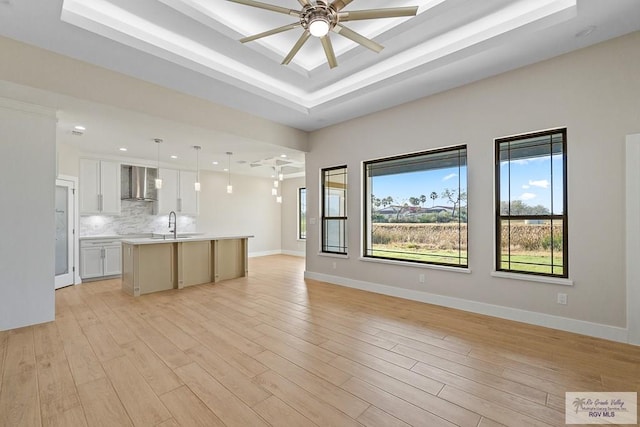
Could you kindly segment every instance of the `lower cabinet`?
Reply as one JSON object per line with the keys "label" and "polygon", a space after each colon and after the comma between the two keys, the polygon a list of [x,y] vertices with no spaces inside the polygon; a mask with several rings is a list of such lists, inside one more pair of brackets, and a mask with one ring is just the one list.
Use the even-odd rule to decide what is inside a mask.
{"label": "lower cabinet", "polygon": [[92,279],[110,276],[120,275],[122,271],[121,241],[117,240],[82,240],[80,243],[80,274],[82,279]]}

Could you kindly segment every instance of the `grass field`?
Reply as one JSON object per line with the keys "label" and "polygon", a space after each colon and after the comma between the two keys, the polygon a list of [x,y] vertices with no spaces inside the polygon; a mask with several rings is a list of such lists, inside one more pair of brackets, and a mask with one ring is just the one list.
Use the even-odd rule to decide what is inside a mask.
{"label": "grass field", "polygon": [[[375,223],[372,232],[372,251],[369,255],[376,257],[460,266],[467,266],[467,225],[450,223],[440,224],[402,223]],[[562,242],[556,238],[562,236],[562,225],[554,226],[554,236],[551,240],[551,228],[547,225],[517,223],[510,226],[511,246],[511,264],[503,254],[502,268],[506,270],[559,275],[563,275]],[[503,243],[508,241],[505,234],[506,227],[503,231]],[[506,252],[507,248],[505,244],[502,249]],[[551,256],[553,246],[553,261]]]}

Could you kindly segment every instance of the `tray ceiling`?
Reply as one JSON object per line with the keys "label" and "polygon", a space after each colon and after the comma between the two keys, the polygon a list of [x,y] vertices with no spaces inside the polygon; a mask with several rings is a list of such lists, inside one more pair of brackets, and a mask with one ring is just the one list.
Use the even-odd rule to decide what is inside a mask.
{"label": "tray ceiling", "polygon": [[[344,11],[418,5],[416,17],[349,22],[348,27],[383,45],[385,50],[377,54],[337,34],[331,34],[339,66],[329,70],[319,39],[309,40],[289,66],[280,64],[302,32],[300,28],[245,44],[238,42],[241,38],[296,21],[293,17],[222,0],[0,0],[0,35],[17,40],[159,85],[303,130],[311,131],[436,93],[543,60],[640,29],[640,1],[634,0],[353,0]],[[300,10],[298,0],[260,0],[278,6]]]}

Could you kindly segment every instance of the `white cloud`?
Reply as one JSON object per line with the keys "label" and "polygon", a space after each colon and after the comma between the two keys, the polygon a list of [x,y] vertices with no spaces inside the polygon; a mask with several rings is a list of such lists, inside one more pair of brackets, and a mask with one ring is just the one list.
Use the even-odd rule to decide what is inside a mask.
{"label": "white cloud", "polygon": [[455,173],[450,173],[452,174],[447,175],[444,177],[443,177],[442,181],[446,181],[456,177],[459,176]]}
{"label": "white cloud", "polygon": [[529,189],[530,187],[530,185],[525,185],[527,184],[523,185],[522,184],[522,189]]}
{"label": "white cloud", "polygon": [[524,192],[519,198],[520,200],[525,201],[533,199],[537,197],[537,195],[533,193]]}
{"label": "white cloud", "polygon": [[529,185],[532,186],[543,188],[545,188],[545,189],[549,187],[549,181],[545,179],[543,180],[536,180],[538,181],[529,180]]}

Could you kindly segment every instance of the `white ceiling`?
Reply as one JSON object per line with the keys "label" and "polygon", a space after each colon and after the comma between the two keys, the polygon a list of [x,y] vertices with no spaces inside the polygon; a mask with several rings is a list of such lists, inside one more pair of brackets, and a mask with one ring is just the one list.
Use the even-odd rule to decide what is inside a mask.
{"label": "white ceiling", "polygon": [[[337,34],[331,34],[339,66],[330,70],[318,39],[311,38],[288,67],[280,64],[302,32],[300,28],[245,44],[238,42],[240,38],[297,21],[295,17],[220,0],[0,0],[0,35],[11,38],[299,129],[310,131],[377,111],[536,62],[640,29],[640,0],[354,0],[344,11],[415,5],[420,6],[417,17],[348,22],[344,25],[386,46],[377,54]],[[274,159],[281,154],[271,146],[242,146],[238,140],[234,152],[255,150],[243,160]],[[125,118],[126,125],[115,114],[102,139],[113,138],[116,131],[131,136],[136,132]],[[260,0],[298,11],[301,7],[297,0]],[[70,125],[80,119],[88,123],[97,119],[89,111],[77,112],[81,117],[62,117]],[[188,144],[178,156],[188,156]]]}

